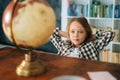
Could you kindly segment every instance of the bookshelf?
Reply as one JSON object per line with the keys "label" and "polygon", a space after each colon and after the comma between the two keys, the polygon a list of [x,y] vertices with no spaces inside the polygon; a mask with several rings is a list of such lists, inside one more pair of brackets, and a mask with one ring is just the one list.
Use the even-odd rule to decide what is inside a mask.
{"label": "bookshelf", "polygon": [[[101,61],[114,62],[118,63],[120,62],[116,62],[119,61],[120,61],[120,59],[117,57],[119,56],[114,56],[114,54],[120,54],[120,48],[119,50],[120,44],[120,35],[119,37],[120,33],[120,1],[118,0],[62,0],[62,12],[61,16],[62,20],[62,25],[61,29],[64,31],[66,30],[66,26],[69,20],[75,17],[78,17],[82,16],[86,17],[93,30],[93,33],[95,33],[97,29],[111,29],[109,30],[115,31],[116,35],[113,41],[101,51],[101,53],[100,57]],[[106,56],[107,56],[107,60],[102,59]],[[115,61],[113,61],[116,58],[119,60]],[[107,54],[104,52],[107,51]],[[104,53],[105,55],[105,56],[103,55]]]}

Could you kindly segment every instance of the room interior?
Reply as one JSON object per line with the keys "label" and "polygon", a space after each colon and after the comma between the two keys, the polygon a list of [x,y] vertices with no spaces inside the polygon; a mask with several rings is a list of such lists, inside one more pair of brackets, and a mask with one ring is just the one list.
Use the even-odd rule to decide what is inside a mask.
{"label": "room interior", "polygon": [[[100,13],[98,17],[94,15],[92,17],[91,12],[93,11],[89,11],[89,9],[87,8],[89,8],[91,3],[89,3],[89,0],[88,1],[78,2],[77,4],[77,0],[73,1],[75,0],[67,0],[69,1],[65,0],[66,1],[62,0],[63,1],[59,0],[56,0],[54,3],[54,0],[46,0],[54,10],[55,12],[56,17],[57,15],[56,20],[56,27],[58,27],[63,30],[65,30],[65,27],[63,26],[66,26],[67,20],[66,16],[68,15],[68,20],[74,17],[85,16],[88,20],[90,24],[93,28],[91,29],[93,29],[93,33],[95,33],[95,32],[98,28],[102,28],[115,30],[116,34],[116,35],[112,43],[114,44],[111,44],[100,52],[103,53],[99,56],[101,56],[101,61],[108,62],[116,63],[120,63],[120,57],[119,53],[120,51],[119,47],[120,49],[119,42],[119,27],[120,23],[119,18],[119,13],[118,16],[116,16],[117,13],[116,12],[113,8],[109,8],[110,11],[112,11],[108,18],[106,17],[101,18],[100,15]],[[6,46],[4,45],[11,46],[15,46],[6,36],[4,32],[3,33],[2,22],[2,17],[4,10],[11,0],[4,0],[6,1],[1,1],[0,4],[0,19],[1,17],[0,24],[0,34],[1,34],[0,39],[1,47],[2,45]],[[74,3],[77,5],[83,4],[81,5],[85,7],[84,8],[88,9],[88,12],[86,9],[86,12],[83,10],[84,13],[80,13],[79,11],[79,15],[75,15],[73,14],[67,13],[67,3],[71,4]],[[36,50],[46,51],[47,52],[51,52],[56,54],[57,52],[57,50],[49,40],[48,42],[47,42],[41,46],[37,47]],[[120,3],[119,1],[117,2],[115,2],[111,0],[106,4],[110,4],[110,6],[112,5],[116,5]],[[101,2],[101,6],[102,5],[106,2],[102,1],[98,1]],[[104,23],[105,21],[106,20],[110,21],[108,23]],[[112,27],[109,25],[113,25]],[[116,6],[113,7],[116,8]],[[119,8],[118,11],[119,12]],[[112,14],[113,13],[115,14]]]}
{"label": "room interior", "polygon": [[[8,79],[15,80],[13,79],[20,80],[27,80],[27,78],[30,80],[35,80],[33,79],[39,80],[41,77],[41,80],[66,80],[92,80],[92,78],[96,79],[92,75],[92,72],[96,72],[93,75],[95,75],[100,78],[100,80],[104,80],[106,78],[101,78],[99,74],[99,76],[96,75],[101,73],[103,77],[104,74],[108,79],[107,80],[111,78],[111,79],[115,80],[120,79],[119,75],[120,73],[120,35],[119,37],[120,31],[120,5],[120,1],[118,0],[110,0],[106,1],[102,0],[76,0],[44,0],[51,6],[55,13],[56,19],[56,27],[58,27],[62,30],[64,31],[68,21],[73,18],[82,16],[86,17],[90,24],[94,34],[97,29],[109,29],[115,31],[116,35],[114,40],[106,47],[101,51],[100,57],[100,61],[96,62],[98,61],[93,62],[89,60],[85,61],[86,60],[82,60],[71,58],[56,56],[57,52],[58,52],[54,45],[48,40],[46,43],[34,49],[35,53],[41,56],[39,58],[42,60],[45,65],[45,69],[47,69],[45,72],[45,76],[42,72],[43,75],[39,76],[25,77],[21,77],[17,76],[13,70],[15,70],[16,66],[22,61],[24,57],[21,53],[26,52],[26,50],[24,51],[15,48],[13,48],[17,46],[9,40],[6,36],[3,30],[2,20],[3,14],[4,11],[7,6],[12,0],[1,0],[0,3],[0,51],[1,56],[0,57],[1,66],[0,69],[1,70],[0,75],[1,80]],[[79,8],[74,10],[77,12],[72,11],[68,11],[73,7],[69,6],[72,5],[77,7]],[[103,10],[103,9],[109,10],[103,15],[101,14],[99,10]],[[25,57],[25,60],[29,60],[29,57]],[[55,77],[59,77],[60,76],[62,76],[62,78],[60,77],[60,79]],[[28,75],[32,76],[31,72]],[[12,51],[11,55],[8,53]],[[99,73],[96,73],[100,71],[104,71]],[[1,77],[3,76],[7,76],[5,78]],[[96,9],[98,12],[93,11]],[[104,5],[104,8],[100,7]],[[6,67],[1,67],[4,66],[7,65]],[[81,73],[78,71],[81,70]],[[63,76],[63,75],[67,75],[68,76]],[[11,69],[8,67],[12,67]],[[12,63],[12,64],[9,63],[13,62]],[[70,64],[73,63],[73,65]],[[96,66],[96,68],[93,67]],[[18,52],[17,54],[15,53]],[[80,69],[78,68],[81,67]]]}

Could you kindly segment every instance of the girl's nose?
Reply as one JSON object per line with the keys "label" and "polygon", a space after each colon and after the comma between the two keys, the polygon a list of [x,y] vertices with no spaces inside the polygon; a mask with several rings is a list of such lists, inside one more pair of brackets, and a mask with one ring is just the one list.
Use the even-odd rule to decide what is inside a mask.
{"label": "girl's nose", "polygon": [[76,33],[75,31],[74,36],[77,37],[78,35],[77,31]]}

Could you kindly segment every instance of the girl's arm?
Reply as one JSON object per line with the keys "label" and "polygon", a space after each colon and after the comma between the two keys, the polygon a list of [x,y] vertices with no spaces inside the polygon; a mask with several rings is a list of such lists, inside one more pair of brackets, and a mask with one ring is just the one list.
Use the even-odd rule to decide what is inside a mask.
{"label": "girl's arm", "polygon": [[51,35],[50,40],[57,49],[59,50],[64,46],[64,42],[61,37],[62,36],[67,37],[66,33],[60,30],[58,29],[60,28],[57,28],[53,31],[55,32]]}
{"label": "girl's arm", "polygon": [[114,39],[115,35],[115,32],[108,30],[110,31],[100,30],[96,32],[96,38],[95,42],[96,48],[102,50],[100,49],[104,49],[102,48],[106,46]]}

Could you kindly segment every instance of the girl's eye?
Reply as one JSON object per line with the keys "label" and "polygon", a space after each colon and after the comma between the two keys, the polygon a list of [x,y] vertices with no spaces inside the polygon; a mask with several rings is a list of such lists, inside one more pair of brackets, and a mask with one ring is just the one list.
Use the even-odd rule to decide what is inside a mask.
{"label": "girl's eye", "polygon": [[[82,31],[78,31],[78,33],[85,33]],[[71,33],[75,33],[75,31],[71,31]]]}
{"label": "girl's eye", "polygon": [[83,31],[79,31],[76,33],[83,33]]}
{"label": "girl's eye", "polygon": [[75,31],[71,31],[71,33],[75,33]]}
{"label": "girl's eye", "polygon": [[83,33],[83,31],[79,31],[79,33]]}

